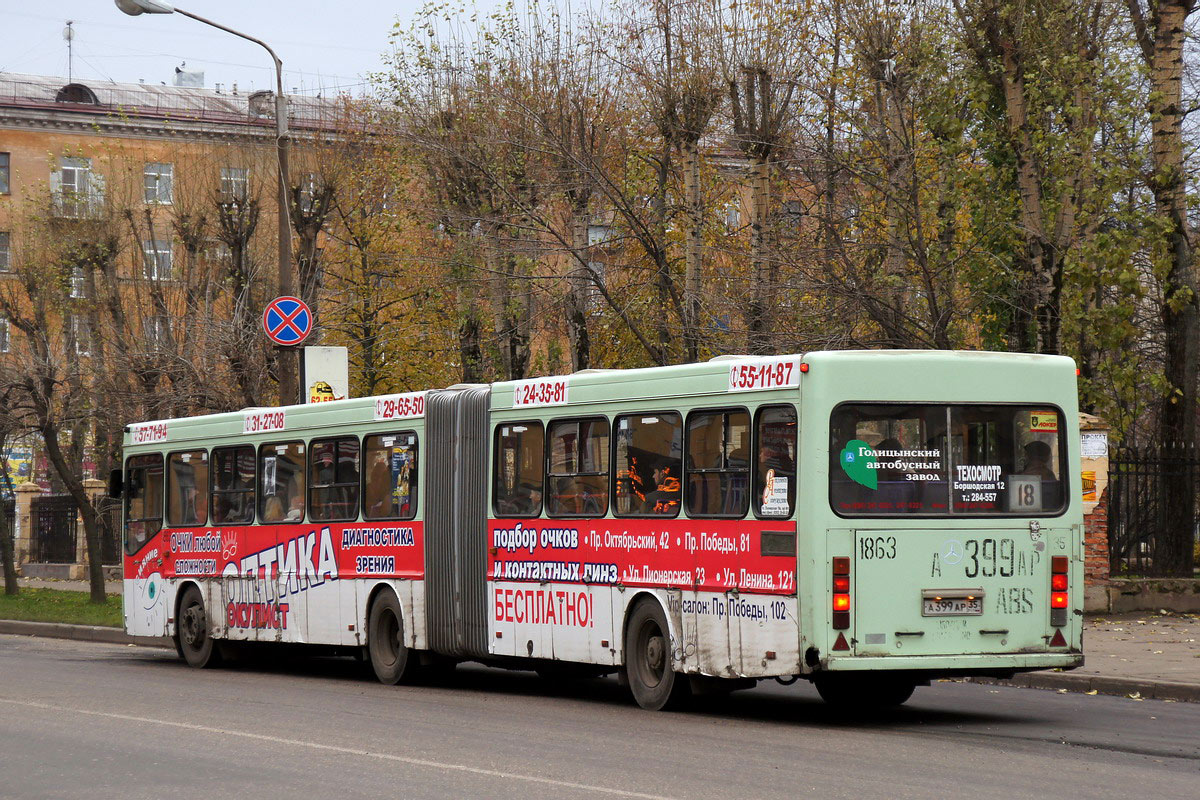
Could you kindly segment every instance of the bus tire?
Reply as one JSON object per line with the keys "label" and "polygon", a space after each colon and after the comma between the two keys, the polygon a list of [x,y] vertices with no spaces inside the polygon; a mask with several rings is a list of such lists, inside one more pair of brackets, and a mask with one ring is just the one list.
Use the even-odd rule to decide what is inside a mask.
{"label": "bus tire", "polygon": [[848,710],[869,711],[898,707],[908,701],[914,692],[916,684],[913,680],[886,674],[874,675],[867,674],[862,676],[825,676],[814,681],[819,695],[829,705]]}
{"label": "bus tire", "polygon": [[178,611],[175,641],[177,650],[189,665],[196,668],[209,668],[217,666],[221,660],[221,652],[212,636],[202,594],[194,584],[186,589],[181,598]]}
{"label": "bus tire", "polygon": [[643,600],[637,604],[629,618],[625,645],[625,668],[629,686],[635,700],[644,709],[656,711],[681,705],[688,697],[688,682],[672,670],[669,630],[665,616],[659,604],[649,600]]}
{"label": "bus tire", "polygon": [[371,606],[368,619],[368,655],[373,670],[378,680],[385,685],[396,685],[411,677],[417,666],[417,661],[404,642],[404,630],[402,609],[395,595],[386,590],[378,594]]}

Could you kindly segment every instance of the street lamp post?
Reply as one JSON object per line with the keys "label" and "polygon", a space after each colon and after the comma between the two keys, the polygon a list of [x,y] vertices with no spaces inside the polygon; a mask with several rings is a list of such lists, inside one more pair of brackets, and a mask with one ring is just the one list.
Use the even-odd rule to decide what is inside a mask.
{"label": "street lamp post", "polygon": [[[257,44],[267,51],[274,62],[277,88],[275,102],[278,172],[278,278],[280,295],[294,295],[294,286],[291,261],[291,225],[288,192],[288,149],[287,104],[283,89],[281,61],[271,47],[261,40],[159,0],[115,0],[116,6],[125,13],[134,16],[144,13],[157,14],[178,13]],[[299,389],[296,363],[290,350],[284,349],[279,364],[279,390],[281,405],[299,401]]]}

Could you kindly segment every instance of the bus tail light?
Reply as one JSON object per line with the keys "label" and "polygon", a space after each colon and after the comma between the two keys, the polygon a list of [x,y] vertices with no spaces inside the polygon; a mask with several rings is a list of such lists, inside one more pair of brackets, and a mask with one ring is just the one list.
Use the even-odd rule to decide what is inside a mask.
{"label": "bus tail light", "polygon": [[1069,560],[1067,556],[1052,556],[1051,561],[1051,593],[1050,597],[1051,615],[1051,625],[1055,627],[1062,627],[1067,624],[1069,603],[1068,587],[1069,583],[1068,571],[1069,567]]}
{"label": "bus tail light", "polygon": [[832,580],[833,584],[832,615],[832,627],[836,630],[847,630],[850,626],[851,597],[850,592],[850,557],[835,557],[832,561]]}

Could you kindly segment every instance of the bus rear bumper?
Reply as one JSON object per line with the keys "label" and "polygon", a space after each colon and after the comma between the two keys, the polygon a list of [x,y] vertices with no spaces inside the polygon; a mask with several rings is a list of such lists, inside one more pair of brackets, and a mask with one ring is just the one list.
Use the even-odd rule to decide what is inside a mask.
{"label": "bus rear bumper", "polygon": [[1085,656],[1078,652],[1057,653],[988,654],[951,656],[867,657],[840,656],[823,659],[820,668],[809,678],[824,672],[897,671],[919,673],[928,678],[966,677],[975,676],[1009,677],[1020,672],[1050,669],[1072,670],[1083,665]]}

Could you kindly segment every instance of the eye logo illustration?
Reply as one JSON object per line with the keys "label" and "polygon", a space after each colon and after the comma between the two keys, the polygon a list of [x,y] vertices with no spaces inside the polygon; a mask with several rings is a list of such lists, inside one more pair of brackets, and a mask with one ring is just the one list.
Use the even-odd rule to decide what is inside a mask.
{"label": "eye logo illustration", "polygon": [[158,573],[153,573],[145,582],[139,593],[140,597],[141,605],[143,609],[149,611],[154,609],[158,604],[161,598],[161,575]]}

